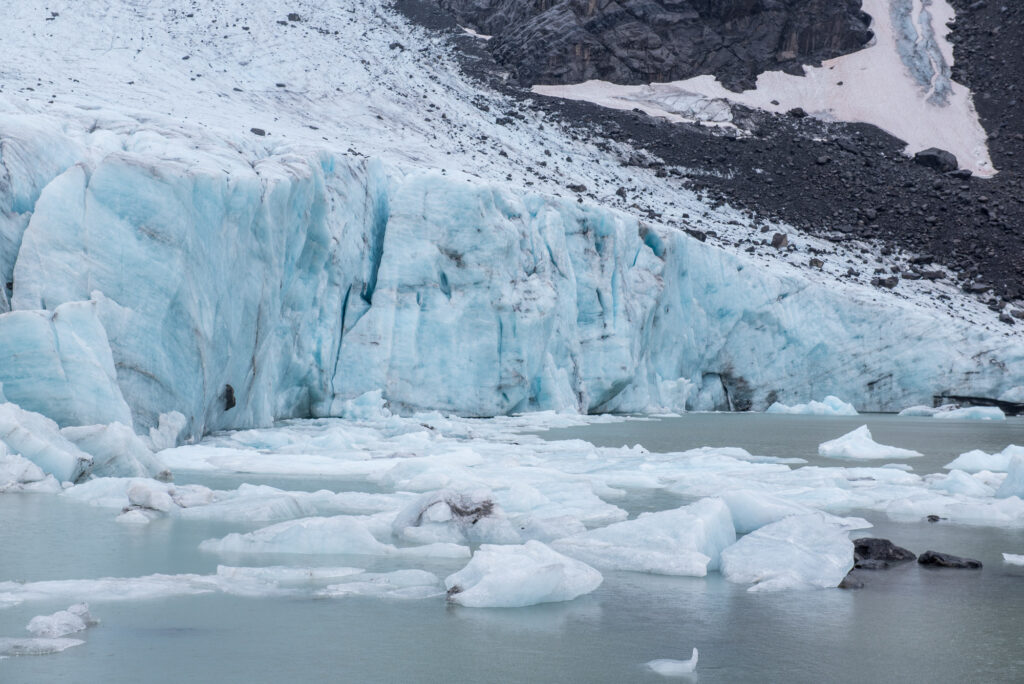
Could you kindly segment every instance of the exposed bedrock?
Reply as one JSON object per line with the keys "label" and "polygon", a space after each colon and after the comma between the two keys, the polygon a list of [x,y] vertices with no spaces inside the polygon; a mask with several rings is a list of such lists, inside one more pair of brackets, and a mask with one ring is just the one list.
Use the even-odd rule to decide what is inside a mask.
{"label": "exposed bedrock", "polygon": [[678,80],[707,73],[716,76],[730,89],[752,88],[758,74],[769,69],[802,73],[800,66],[858,50],[871,39],[870,18],[862,12],[859,0],[554,0],[436,0],[466,24],[493,38],[488,47],[499,61],[514,72],[524,85],[570,83],[596,79],[628,84]]}
{"label": "exposed bedrock", "polygon": [[[13,263],[12,312],[0,315],[0,380],[9,399],[67,425],[120,420],[142,430],[157,425],[159,414],[180,410],[193,436],[213,430],[263,425],[280,418],[339,415],[347,399],[378,389],[396,410],[437,409],[467,415],[492,415],[526,410],[629,411],[764,407],[774,399],[791,403],[836,394],[868,411],[928,402],[938,392],[994,396],[1024,382],[1024,343],[865,287],[830,285],[787,269],[769,269],[670,229],[609,209],[421,171],[407,172],[373,161],[308,150],[249,162],[228,156],[186,162],[129,150],[46,166],[56,138],[42,137],[24,148],[33,169],[52,168],[50,179],[22,178],[20,167],[3,160],[10,183],[0,187],[0,213],[25,229],[0,250],[0,263]],[[32,140],[13,118],[0,125],[0,139]],[[76,145],[68,140],[60,153],[75,157]],[[39,193],[10,191],[33,185]]]}

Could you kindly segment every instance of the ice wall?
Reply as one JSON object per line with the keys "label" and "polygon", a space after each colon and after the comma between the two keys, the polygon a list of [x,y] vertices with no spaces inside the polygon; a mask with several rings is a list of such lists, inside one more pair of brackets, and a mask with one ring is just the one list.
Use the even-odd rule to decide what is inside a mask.
{"label": "ice wall", "polygon": [[[762,407],[775,400],[797,401],[835,394],[868,411],[925,401],[944,389],[993,395],[1024,382],[1024,347],[932,311],[864,288],[839,289],[772,272],[675,231],[602,208],[448,176],[438,171],[407,171],[363,158],[294,147],[253,161],[226,142],[223,149],[188,148],[153,132],[91,148],[55,133],[35,138],[15,119],[0,120],[0,150],[19,143],[19,166],[6,154],[0,204],[14,251],[12,313],[0,315],[0,378],[9,399],[68,425],[128,420],[121,406],[130,405],[136,431],[156,425],[160,413],[181,411],[191,433],[266,424],[277,418],[339,414],[344,400],[378,388],[396,408],[436,408],[472,416],[545,408],[593,411]],[[62,338],[63,310],[79,312]],[[45,368],[48,380],[34,387],[27,381]],[[74,408],[68,397],[80,397],[94,409]]]}

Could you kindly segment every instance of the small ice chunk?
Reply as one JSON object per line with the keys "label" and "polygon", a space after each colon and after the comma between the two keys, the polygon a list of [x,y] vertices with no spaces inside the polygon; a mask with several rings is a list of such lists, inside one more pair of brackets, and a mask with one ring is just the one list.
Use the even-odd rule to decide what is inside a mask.
{"label": "small ice chunk", "polygon": [[658,674],[665,677],[680,677],[694,672],[696,668],[698,660],[698,649],[694,648],[690,659],[685,661],[666,659],[658,659],[647,662],[646,666]]}
{"label": "small ice chunk", "polygon": [[51,615],[33,617],[26,628],[30,632],[36,637],[57,638],[82,631],[99,623],[91,616],[87,603],[79,603],[71,606],[66,610],[59,611]]}
{"label": "small ice chunk", "polygon": [[354,421],[372,421],[390,417],[392,415],[383,396],[382,390],[378,389],[367,392],[352,399],[343,402],[338,413],[346,419]]}
{"label": "small ice chunk", "polygon": [[721,553],[721,571],[728,581],[751,584],[750,591],[764,591],[837,587],[853,566],[853,545],[843,527],[819,514],[792,516],[766,526],[744,537]]}
{"label": "small ice chunk", "polygon": [[22,639],[8,638],[0,638],[0,656],[46,655],[61,652],[69,648],[85,644],[84,640],[69,638],[26,638]]}
{"label": "small ice chunk", "polygon": [[131,428],[123,424],[114,422],[108,425],[97,425],[66,427],[61,429],[61,435],[93,457],[92,473],[97,476],[124,477],[156,477],[165,481],[170,479],[170,473],[157,458],[143,440],[137,436]]}
{"label": "small ice chunk", "polygon": [[874,441],[867,425],[862,425],[856,429],[838,438],[820,444],[818,448],[819,457],[858,460],[908,458],[923,456],[920,452],[881,444]]}
{"label": "small ice chunk", "polygon": [[1007,472],[1012,458],[1017,455],[1024,456],[1024,447],[1010,444],[1002,452],[991,454],[976,449],[962,454],[953,461],[945,465],[944,469],[958,469],[970,473],[975,473],[987,470],[993,472]]}
{"label": "small ice chunk", "polygon": [[996,498],[1005,498],[1016,496],[1024,499],[1024,454],[1019,454],[1013,456],[1010,460],[1007,475],[1005,479],[995,493]]}
{"label": "small ice chunk", "polygon": [[602,575],[592,567],[556,552],[542,542],[531,540],[522,545],[510,546],[482,545],[463,569],[447,577],[445,583],[450,601],[469,607],[519,607],[548,602],[568,601],[595,590],[602,582]]}
{"label": "small ice chunk", "polygon": [[[944,409],[940,408],[935,408],[924,405],[915,405],[901,410],[898,414],[899,416],[908,417],[931,417]],[[950,406],[945,410],[953,410],[956,406]]]}
{"label": "small ice chunk", "polygon": [[122,513],[115,518],[115,521],[119,523],[144,525],[150,523],[156,516],[154,511],[138,509],[130,509]]}
{"label": "small ice chunk", "polygon": [[8,453],[7,449],[3,442],[0,442],[0,493],[18,491],[45,491],[53,493],[61,491],[60,485],[52,475],[48,475],[38,466],[34,463],[17,454]]}
{"label": "small ice chunk", "polygon": [[151,480],[138,480],[129,487],[127,493],[130,504],[141,508],[163,512],[167,512],[176,506],[165,486]]}
{"label": "small ice chunk", "polygon": [[515,527],[496,504],[489,488],[463,492],[453,489],[445,489],[422,495],[397,514],[392,526],[394,534],[403,539],[416,543],[445,542],[463,542],[513,544],[523,541]]}
{"label": "small ice chunk", "polygon": [[61,435],[58,425],[52,420],[40,414],[24,410],[13,403],[0,404],[0,441],[4,442],[10,450],[37,464],[43,471],[51,474],[61,481],[77,482],[89,474],[92,464],[92,457],[77,447]]}
{"label": "small ice chunk", "polygon": [[181,436],[187,425],[187,418],[179,412],[174,411],[160,414],[157,427],[151,427],[149,431],[149,445],[154,452],[177,447]]}
{"label": "small ice chunk", "polygon": [[708,570],[718,569],[720,551],[735,542],[736,537],[731,512],[722,499],[707,498],[690,505],[667,511],[643,513],[633,520],[624,521],[553,542],[552,546],[563,553],[602,569],[634,571],[668,575],[705,576]]}
{"label": "small ice chunk", "polygon": [[1007,553],[1003,553],[1003,558],[1005,563],[1013,565],[1024,565],[1024,555],[1012,554]]}
{"label": "small ice chunk", "polygon": [[1005,420],[1005,415],[998,407],[975,406],[961,408],[949,411],[943,411],[935,413],[933,418],[940,419],[966,420],[1000,421]]}
{"label": "small ice chunk", "polygon": [[812,401],[808,403],[789,406],[778,402],[773,403],[766,411],[766,413],[773,414],[807,415],[824,416],[854,416],[859,414],[852,405],[843,401],[834,395],[828,395],[822,402]]}

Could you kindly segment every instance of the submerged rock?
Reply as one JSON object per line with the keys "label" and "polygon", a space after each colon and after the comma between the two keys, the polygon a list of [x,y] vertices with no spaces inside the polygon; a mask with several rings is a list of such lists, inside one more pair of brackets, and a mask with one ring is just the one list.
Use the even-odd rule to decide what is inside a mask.
{"label": "submerged rock", "polygon": [[982,564],[980,561],[928,550],[918,558],[918,564],[946,568],[971,569],[982,569]]}
{"label": "submerged rock", "polygon": [[907,549],[897,546],[887,539],[873,538],[861,538],[854,540],[854,567],[858,569],[886,569],[895,564],[916,560],[917,556]]}

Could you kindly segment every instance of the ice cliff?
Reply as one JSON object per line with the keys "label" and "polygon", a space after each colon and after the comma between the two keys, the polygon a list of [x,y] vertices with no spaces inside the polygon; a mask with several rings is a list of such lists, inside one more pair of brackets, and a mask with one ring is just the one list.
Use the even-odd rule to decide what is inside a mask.
{"label": "ice cliff", "polygon": [[793,275],[772,272],[671,229],[607,209],[431,171],[406,171],[380,161],[319,151],[272,155],[254,162],[196,150],[186,160],[167,154],[174,146],[154,135],[120,140],[120,150],[99,152],[51,130],[41,137],[19,116],[0,120],[4,240],[0,264],[13,264],[10,312],[0,315],[0,377],[7,399],[69,425],[131,421],[139,431],[174,409],[186,414],[191,434],[265,424],[282,417],[338,415],[345,400],[379,388],[395,408],[436,408],[473,416],[539,409],[627,411],[762,407],[773,401],[837,394],[868,410],[905,405],[946,389],[996,395],[1024,377],[1024,347],[906,302],[880,300],[869,290],[827,288]]}

